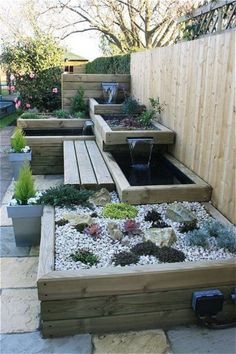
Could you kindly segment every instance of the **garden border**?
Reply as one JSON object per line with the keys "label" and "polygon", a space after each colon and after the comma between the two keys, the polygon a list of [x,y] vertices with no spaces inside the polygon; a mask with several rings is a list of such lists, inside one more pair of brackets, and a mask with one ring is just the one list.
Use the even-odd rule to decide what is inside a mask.
{"label": "garden border", "polygon": [[[154,144],[174,144],[175,134],[172,130],[157,122],[152,123],[159,130],[149,130],[145,129],[131,130],[121,130],[117,131],[110,128],[101,115],[95,114],[95,107],[99,106],[99,103],[93,98],[89,98],[89,108],[90,116],[94,123],[94,132],[97,139],[102,141],[106,145],[122,145],[127,144],[127,138],[133,138],[131,137],[139,138],[152,137],[154,140]],[[110,108],[114,106],[112,104]]]}
{"label": "garden border", "polygon": [[196,317],[191,308],[191,297],[193,291],[216,287],[222,290],[226,299],[222,316],[226,319],[232,319],[235,315],[235,306],[230,299],[231,290],[235,285],[235,260],[211,261],[151,265],[120,268],[106,267],[108,268],[76,271],[54,271],[54,236],[55,230],[54,207],[45,206],[43,215],[37,285],[39,298],[41,302],[41,325],[43,337],[53,337],[69,335],[80,333],[99,333],[142,329],[155,328],[168,328],[172,326],[196,323]]}

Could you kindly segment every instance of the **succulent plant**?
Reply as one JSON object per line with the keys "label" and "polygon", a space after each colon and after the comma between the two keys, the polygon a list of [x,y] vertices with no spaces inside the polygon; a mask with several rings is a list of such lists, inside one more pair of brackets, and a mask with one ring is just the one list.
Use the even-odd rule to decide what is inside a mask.
{"label": "succulent plant", "polygon": [[88,224],[86,223],[80,223],[72,226],[77,230],[75,231],[77,231],[81,233],[85,230],[86,227],[88,227]]}
{"label": "succulent plant", "polygon": [[118,253],[114,255],[112,260],[115,264],[115,266],[119,266],[117,265],[123,266],[132,264],[136,264],[139,260],[139,256],[131,252],[128,252],[124,251],[119,253]]}
{"label": "succulent plant", "polygon": [[135,220],[129,219],[124,222],[124,229],[127,234],[132,235],[136,235],[141,233],[141,231],[139,227],[140,227],[140,223],[136,222]]}
{"label": "succulent plant", "polygon": [[162,218],[160,213],[158,213],[155,209],[151,209],[153,210],[148,211],[146,215],[144,216],[144,220],[147,221],[151,222],[162,221]]}
{"label": "succulent plant", "polygon": [[57,221],[54,223],[58,226],[62,226],[66,225],[69,221],[65,219],[61,219]]}
{"label": "succulent plant", "polygon": [[73,255],[72,253],[70,256],[73,261],[77,262],[79,261],[86,264],[91,265],[89,266],[96,265],[98,262],[98,257],[91,252],[87,250],[82,250],[84,249],[76,251]]}
{"label": "succulent plant", "polygon": [[193,220],[188,222],[184,222],[180,223],[179,228],[178,227],[179,232],[184,233],[195,230],[196,229],[198,229],[197,224],[197,220],[195,219]]}
{"label": "succulent plant", "polygon": [[86,227],[84,230],[85,233],[95,238],[99,237],[101,233],[101,228],[99,224],[95,223],[93,224],[92,224]]}
{"label": "succulent plant", "polygon": [[157,256],[160,261],[164,263],[168,263],[183,262],[185,259],[185,255],[183,252],[173,248],[171,247],[165,246],[161,248],[160,248]]}
{"label": "succulent plant", "polygon": [[135,254],[140,256],[141,255],[149,255],[154,256],[158,255],[159,249],[159,248],[156,244],[151,241],[146,241],[137,244],[131,248],[131,252]]}

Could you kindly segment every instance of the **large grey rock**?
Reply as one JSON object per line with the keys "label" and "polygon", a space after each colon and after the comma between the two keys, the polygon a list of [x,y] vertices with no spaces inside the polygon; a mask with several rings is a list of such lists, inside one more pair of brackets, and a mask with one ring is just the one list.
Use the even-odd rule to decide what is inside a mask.
{"label": "large grey rock", "polygon": [[111,202],[111,198],[109,192],[106,188],[103,188],[93,194],[89,199],[89,202],[98,206],[105,206],[106,204]]}
{"label": "large grey rock", "polygon": [[171,353],[165,334],[163,330],[151,330],[149,331],[131,332],[105,335],[101,336],[94,336],[93,339],[94,350],[93,354],[145,354],[169,354]]}
{"label": "large grey rock", "polygon": [[196,220],[196,218],[194,214],[188,209],[181,204],[174,204],[172,205],[166,209],[166,215],[165,213],[166,218],[167,218],[175,222],[184,223],[193,222],[191,221]]}
{"label": "large grey rock", "polygon": [[109,237],[115,241],[118,240],[120,241],[122,239],[123,235],[122,231],[120,230],[118,225],[116,223],[112,222],[111,222],[109,223],[108,223],[107,227],[109,235]]}
{"label": "large grey rock", "polygon": [[39,326],[39,319],[40,305],[37,294],[37,289],[3,289],[1,297],[1,304],[2,308],[1,313],[1,333],[9,333],[20,332],[35,331]]}
{"label": "large grey rock", "polygon": [[177,239],[176,235],[174,231],[171,227],[167,228],[151,228],[146,230],[144,236],[145,240],[147,241],[149,240],[153,242],[158,246],[160,247],[167,246],[171,246],[175,241],[176,243]]}
{"label": "large grey rock", "polygon": [[62,218],[69,221],[70,222],[74,225],[90,225],[94,223],[94,220],[90,215],[86,214],[77,215],[72,213],[66,213],[68,214],[64,214]]}
{"label": "large grey rock", "polygon": [[60,338],[46,339],[42,339],[39,332],[30,332],[32,333],[5,334],[1,336],[1,344],[2,354],[38,354],[36,353],[47,354],[92,354],[92,350],[91,337],[89,334],[70,336]]}
{"label": "large grey rock", "polygon": [[1,288],[15,288],[32,287],[36,286],[37,275],[38,261],[38,257],[29,257],[15,258],[1,258],[0,263],[1,261]]}

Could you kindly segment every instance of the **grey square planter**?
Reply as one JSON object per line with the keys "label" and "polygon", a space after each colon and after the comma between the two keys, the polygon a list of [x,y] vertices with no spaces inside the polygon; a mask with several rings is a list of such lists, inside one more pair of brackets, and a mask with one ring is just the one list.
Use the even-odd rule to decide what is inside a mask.
{"label": "grey square planter", "polygon": [[8,217],[12,218],[13,225],[16,245],[22,247],[40,245],[41,225],[41,217],[43,213],[43,205],[19,205],[17,206],[7,206]]}
{"label": "grey square planter", "polygon": [[26,161],[31,161],[32,157],[32,151],[30,151],[26,153],[18,153],[10,152],[8,156],[9,157],[9,161],[12,163],[13,169],[13,174],[14,180],[17,180],[19,175],[19,172],[25,160]]}

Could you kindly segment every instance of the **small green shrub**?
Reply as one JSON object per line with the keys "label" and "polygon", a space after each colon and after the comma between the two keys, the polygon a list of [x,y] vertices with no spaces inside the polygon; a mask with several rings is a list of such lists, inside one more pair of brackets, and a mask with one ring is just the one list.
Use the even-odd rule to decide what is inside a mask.
{"label": "small green shrub", "polygon": [[72,106],[71,111],[74,115],[75,112],[85,112],[87,107],[84,100],[84,89],[81,87],[79,87],[75,96],[72,100]]}
{"label": "small green shrub", "polygon": [[186,235],[188,241],[191,246],[200,246],[204,248],[209,248],[209,234],[207,230],[201,228],[199,229],[198,229],[188,232]]}
{"label": "small green shrub", "polygon": [[154,110],[147,110],[142,113],[142,114],[137,117],[138,122],[143,126],[146,127],[150,126],[155,116],[155,114]]}
{"label": "small green shrub", "polygon": [[128,252],[124,251],[114,255],[112,261],[114,262],[115,266],[119,266],[117,265],[123,266],[132,264],[136,264],[139,260],[139,256],[131,252]]}
{"label": "small green shrub", "polygon": [[34,186],[34,180],[33,182],[32,172],[28,163],[26,161],[20,171],[18,180],[15,184],[14,198],[18,201],[21,203],[19,204],[27,205],[28,199],[35,197],[35,193],[36,193]]}
{"label": "small green shrub", "polygon": [[98,257],[91,252],[87,250],[80,250],[76,252],[75,253],[70,255],[73,261],[77,262],[79,261],[81,262],[89,265],[92,266],[97,264],[99,260],[98,261]]}
{"label": "small green shrub", "polygon": [[73,115],[74,118],[82,119],[86,118],[86,113],[84,112],[75,112]]}
{"label": "small green shrub", "polygon": [[19,128],[16,128],[14,132],[13,136],[11,140],[11,146],[15,153],[16,152],[21,152],[22,150],[26,145],[26,139],[23,130]]}
{"label": "small green shrub", "polygon": [[139,107],[139,102],[134,98],[130,96],[128,97],[127,97],[123,103],[122,110],[124,114],[132,116],[137,114]]}
{"label": "small green shrub", "polygon": [[44,192],[41,198],[41,203],[43,204],[57,206],[69,206],[79,204],[85,204],[90,196],[94,193],[85,189],[83,189],[79,190],[74,187],[70,185],[61,185],[59,186],[50,188]]}
{"label": "small green shrub", "polygon": [[149,100],[151,104],[151,106],[155,113],[161,114],[162,111],[164,111],[164,107],[167,105],[165,103],[161,104],[160,101],[159,97],[156,98],[158,99],[150,98],[149,99]]}
{"label": "small green shrub", "polygon": [[58,226],[63,226],[69,223],[69,221],[65,219],[61,219],[57,221],[54,223]]}
{"label": "small green shrub", "polygon": [[39,119],[39,118],[41,119],[42,117],[36,113],[34,112],[26,112],[22,114],[21,117],[23,119]]}
{"label": "small green shrub", "polygon": [[125,218],[131,219],[136,217],[138,212],[136,207],[133,206],[125,203],[109,203],[104,207],[103,212],[103,216],[107,218],[116,219],[127,219]]}
{"label": "small green shrub", "polygon": [[167,263],[183,262],[185,259],[186,258],[184,253],[183,252],[176,249],[169,247],[165,246],[161,248],[160,248],[158,252],[158,258],[160,262]]}
{"label": "small green shrub", "polygon": [[131,248],[131,252],[139,256],[144,255],[157,256],[159,251],[159,247],[154,243],[151,241],[146,241],[137,244]]}
{"label": "small green shrub", "polygon": [[70,115],[69,112],[65,111],[61,109],[57,110],[56,110],[52,112],[52,115],[60,119],[60,118],[63,119],[63,118],[65,119],[69,118]]}

